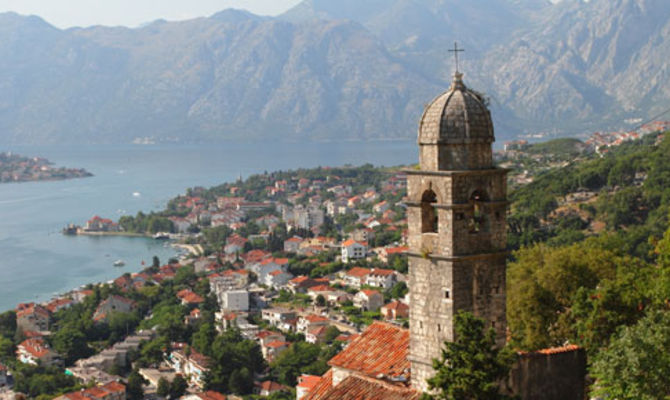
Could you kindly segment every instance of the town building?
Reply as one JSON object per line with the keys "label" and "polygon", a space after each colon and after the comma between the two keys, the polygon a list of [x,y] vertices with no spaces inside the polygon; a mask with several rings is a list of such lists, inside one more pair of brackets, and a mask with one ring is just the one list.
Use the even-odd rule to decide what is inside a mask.
{"label": "town building", "polygon": [[249,311],[249,292],[246,290],[240,289],[238,290],[230,290],[221,292],[218,299],[220,305],[223,310],[232,311]]}
{"label": "town building", "polygon": [[43,338],[32,338],[25,340],[18,345],[16,352],[17,360],[23,363],[27,364],[49,366],[62,363],[58,354],[50,348]]}
{"label": "town building", "polygon": [[365,289],[358,292],[354,297],[353,304],[364,311],[378,311],[383,304],[383,296],[379,291],[369,289]]}
{"label": "town building", "polygon": [[347,263],[351,262],[353,260],[362,259],[367,256],[367,243],[361,242],[357,242],[352,239],[350,239],[342,243],[341,248],[341,256],[342,262]]}

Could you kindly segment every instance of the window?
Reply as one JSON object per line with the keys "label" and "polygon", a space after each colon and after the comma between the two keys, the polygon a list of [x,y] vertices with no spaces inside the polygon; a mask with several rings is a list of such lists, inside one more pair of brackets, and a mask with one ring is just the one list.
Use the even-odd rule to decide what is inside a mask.
{"label": "window", "polygon": [[444,292],[444,298],[446,299],[450,299],[450,290],[448,289],[447,288]]}
{"label": "window", "polygon": [[475,191],[471,196],[469,201],[472,208],[470,220],[468,224],[470,233],[475,233],[484,232],[488,231],[487,221],[484,208],[483,207],[483,203],[487,201],[486,195],[479,191]]}
{"label": "window", "polygon": [[437,211],[434,206],[437,202],[437,197],[435,193],[429,188],[422,196],[421,204],[422,222],[422,233],[438,233],[438,216]]}

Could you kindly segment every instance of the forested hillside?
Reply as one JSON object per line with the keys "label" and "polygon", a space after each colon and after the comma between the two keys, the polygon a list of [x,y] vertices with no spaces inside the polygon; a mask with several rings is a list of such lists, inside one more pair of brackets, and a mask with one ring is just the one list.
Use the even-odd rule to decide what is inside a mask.
{"label": "forested hillside", "polygon": [[510,244],[519,249],[513,252],[508,268],[508,322],[514,347],[530,350],[571,343],[586,347],[589,356],[590,374],[599,379],[599,391],[624,398],[655,398],[653,393],[665,393],[663,372],[670,364],[656,349],[664,348],[670,340],[667,322],[670,311],[670,230],[667,225],[670,208],[670,139],[650,136],[613,149],[608,154],[547,172],[528,185],[511,193]]}

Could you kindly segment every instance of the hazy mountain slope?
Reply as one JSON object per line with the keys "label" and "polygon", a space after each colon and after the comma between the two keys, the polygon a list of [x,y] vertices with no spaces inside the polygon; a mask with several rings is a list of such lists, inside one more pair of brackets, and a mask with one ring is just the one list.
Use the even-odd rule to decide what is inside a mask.
{"label": "hazy mountain slope", "polygon": [[[0,137],[11,142],[79,141],[126,142],[137,136],[190,140],[213,139],[322,139],[333,140],[411,137],[424,102],[440,88],[396,62],[379,41],[357,23],[343,21],[293,24],[228,10],[213,17],[175,23],[158,22],[137,30],[101,27],[60,31],[52,28],[39,19],[27,19],[14,15],[3,16],[27,24],[18,31],[6,24],[0,39],[9,37],[15,40],[0,40],[0,88]],[[31,47],[30,39],[39,42],[41,46]]]}
{"label": "hazy mountain slope", "polygon": [[489,95],[499,142],[519,133],[544,131],[565,134],[623,126],[624,118],[647,118],[670,107],[670,91],[667,56],[670,52],[670,3],[665,0],[565,0],[555,5],[542,0],[307,0],[277,19],[229,9],[211,17],[179,22],[158,21],[137,29],[99,27],[59,30],[36,18],[0,13],[0,141],[20,143],[69,142],[128,142],[137,137],[151,136],[159,140],[193,141],[231,139],[266,140],[340,140],[414,137],[423,106],[448,86],[454,68],[452,55],[447,51],[457,39],[466,49],[462,64],[467,84]]}
{"label": "hazy mountain slope", "polygon": [[509,106],[513,113],[538,129],[545,129],[553,123],[558,127],[577,129],[598,129],[609,123],[616,125],[628,116],[646,118],[670,106],[668,64],[668,56],[670,48],[670,3],[663,0],[593,0],[586,2],[567,0],[558,5],[546,18],[542,28],[517,37],[508,46],[499,46],[482,59],[478,73],[481,77],[488,71],[494,71],[487,82],[499,101]]}

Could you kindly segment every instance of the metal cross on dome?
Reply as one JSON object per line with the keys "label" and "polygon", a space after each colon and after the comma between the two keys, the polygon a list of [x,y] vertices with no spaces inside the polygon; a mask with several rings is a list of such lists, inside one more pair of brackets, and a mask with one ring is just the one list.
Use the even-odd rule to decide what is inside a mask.
{"label": "metal cross on dome", "polygon": [[460,72],[459,71],[458,53],[460,52],[464,52],[466,50],[458,48],[458,46],[457,42],[454,42],[454,48],[447,51],[454,53],[456,66],[456,73]]}

